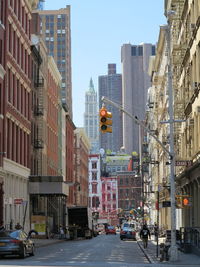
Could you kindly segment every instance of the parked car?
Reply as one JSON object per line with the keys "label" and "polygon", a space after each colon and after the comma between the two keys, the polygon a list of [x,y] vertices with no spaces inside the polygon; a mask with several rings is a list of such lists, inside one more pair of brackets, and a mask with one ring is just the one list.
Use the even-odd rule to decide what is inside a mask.
{"label": "parked car", "polygon": [[105,228],[106,235],[111,234],[115,234],[116,236],[116,230],[114,226],[107,226],[106,230]]}
{"label": "parked car", "polygon": [[120,238],[121,240],[125,239],[129,239],[136,240],[136,233],[135,228],[134,228],[129,225],[127,225],[125,224],[121,229],[120,234]]}
{"label": "parked car", "polygon": [[29,234],[25,233],[22,229],[18,230],[11,231],[3,230],[5,231],[0,231],[0,257],[2,257],[6,255],[18,255],[21,257],[19,258],[24,258],[29,254],[30,256],[34,256],[35,250],[34,242],[31,238],[31,234],[27,235]]}

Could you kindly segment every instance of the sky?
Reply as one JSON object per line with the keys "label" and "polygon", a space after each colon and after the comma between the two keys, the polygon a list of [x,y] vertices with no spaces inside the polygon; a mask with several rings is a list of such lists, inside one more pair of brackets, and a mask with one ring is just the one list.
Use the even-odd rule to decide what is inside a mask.
{"label": "sky", "polygon": [[44,9],[47,10],[64,8],[67,4],[71,6],[71,34],[72,56],[72,81],[73,121],[76,127],[83,127],[83,119],[85,108],[85,94],[89,87],[90,78],[93,79],[95,89],[98,93],[98,77],[101,75],[107,75],[107,67],[109,63],[117,63],[117,73],[121,73],[121,48],[123,44],[129,43],[136,45],[143,43],[149,43],[156,44],[159,34],[159,26],[166,23],[164,12],[164,0],[77,0],[45,0]]}

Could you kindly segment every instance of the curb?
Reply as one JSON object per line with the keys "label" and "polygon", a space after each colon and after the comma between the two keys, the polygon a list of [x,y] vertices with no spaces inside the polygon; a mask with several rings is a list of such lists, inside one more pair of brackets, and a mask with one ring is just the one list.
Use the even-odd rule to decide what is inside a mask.
{"label": "curb", "polygon": [[143,252],[146,258],[148,259],[149,263],[153,264],[158,262],[155,262],[152,258],[143,247],[140,243],[142,242],[138,241],[137,242],[137,243],[140,248]]}

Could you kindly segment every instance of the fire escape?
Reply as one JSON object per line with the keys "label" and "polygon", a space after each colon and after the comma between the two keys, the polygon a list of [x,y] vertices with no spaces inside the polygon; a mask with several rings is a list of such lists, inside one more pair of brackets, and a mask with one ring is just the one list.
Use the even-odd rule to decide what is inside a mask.
{"label": "fire escape", "polygon": [[39,47],[38,49],[34,46],[32,46],[32,52],[34,55],[36,66],[36,71],[34,79],[34,93],[35,91],[33,103],[34,103],[34,132],[32,141],[33,143],[34,168],[34,170],[33,174],[36,175],[42,175],[43,173],[43,160],[44,138],[44,79],[41,73],[41,69],[42,59],[40,54]]}

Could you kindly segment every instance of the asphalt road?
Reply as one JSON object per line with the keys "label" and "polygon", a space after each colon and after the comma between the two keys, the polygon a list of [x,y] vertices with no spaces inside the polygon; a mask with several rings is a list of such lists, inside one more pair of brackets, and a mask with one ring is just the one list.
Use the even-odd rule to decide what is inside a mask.
{"label": "asphalt road", "polygon": [[143,253],[139,247],[136,241],[121,241],[118,235],[100,235],[96,237],[89,240],[70,241],[66,241],[56,244],[44,247],[38,248],[36,251],[36,255],[32,257],[28,257],[24,259],[20,259],[16,257],[12,257],[6,258],[0,260],[0,266],[66,266],[70,267],[74,266],[103,267],[112,267],[145,266],[149,266],[148,261]]}

